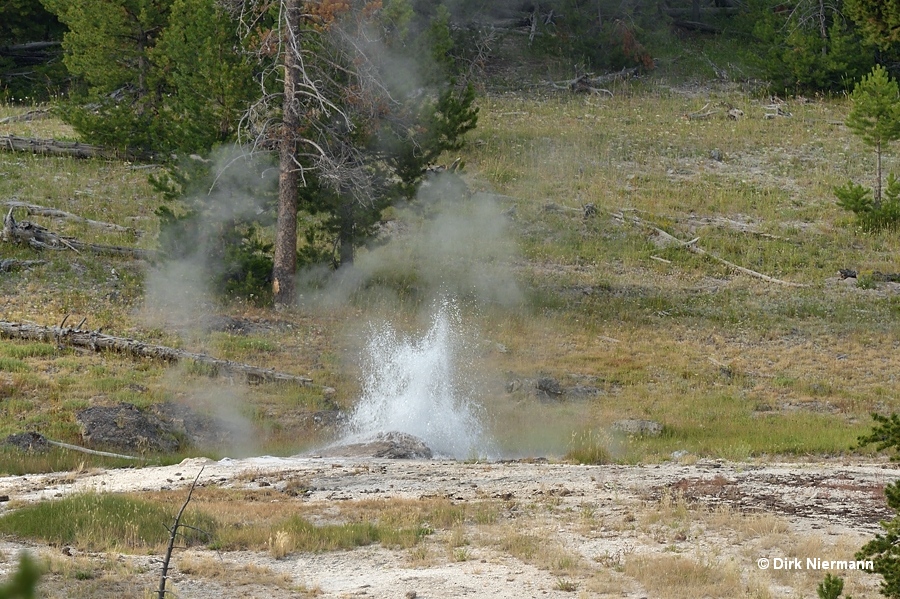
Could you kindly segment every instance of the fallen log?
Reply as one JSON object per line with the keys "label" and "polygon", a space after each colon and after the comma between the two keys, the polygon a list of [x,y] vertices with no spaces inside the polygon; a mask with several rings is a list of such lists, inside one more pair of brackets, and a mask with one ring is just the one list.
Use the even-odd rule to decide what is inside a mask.
{"label": "fallen log", "polygon": [[743,274],[768,282],[791,287],[808,287],[808,285],[784,280],[769,276],[747,268],[740,266],[708,252],[697,245],[699,237],[686,242],[680,240],[660,228],[645,221],[634,215],[627,218],[620,212],[613,216],[622,221],[630,220],[635,225],[649,229],[659,238],[661,246],[671,246],[680,247],[698,255],[705,256]]}
{"label": "fallen log", "polygon": [[10,209],[4,219],[3,228],[0,232],[0,239],[7,242],[26,243],[35,249],[64,250],[68,249],[76,252],[87,251],[100,254],[126,256],[138,259],[151,260],[159,257],[159,251],[136,248],[87,243],[71,237],[62,236],[34,223],[27,221],[16,221],[12,215],[13,208]]}
{"label": "fallen log", "polygon": [[75,221],[89,225],[94,227],[116,232],[127,233],[133,234],[139,237],[139,232],[133,228],[111,223],[89,219],[84,217],[61,210],[27,203],[13,200],[5,201],[4,205],[11,208],[19,208],[23,209],[30,215],[43,216],[51,218],[56,218]]}
{"label": "fallen log", "polygon": [[96,352],[109,351],[138,357],[155,359],[170,362],[190,362],[207,367],[211,374],[218,376],[241,376],[251,383],[273,382],[293,384],[301,386],[312,386],[314,382],[310,378],[257,367],[232,361],[215,358],[206,354],[195,353],[165,346],[149,344],[133,339],[104,334],[99,331],[93,331],[77,328],[51,327],[27,323],[0,321],[0,337],[48,342],[64,346],[86,348]]}
{"label": "fallen log", "polygon": [[707,103],[704,107],[697,111],[686,114],[688,120],[693,120],[704,119],[709,117],[721,111],[717,109],[706,110],[709,108],[710,103]]}
{"label": "fallen log", "polygon": [[62,448],[87,454],[113,458],[140,461],[148,461],[146,458],[115,453],[90,449],[79,446],[61,442],[45,438],[45,439],[48,444]]}
{"label": "fallen log", "polygon": [[69,142],[50,139],[27,138],[10,135],[0,137],[0,150],[73,157],[80,158],[115,158],[119,155],[115,150],[78,142]]}
{"label": "fallen log", "polygon": [[612,82],[626,79],[634,75],[637,71],[637,67],[633,67],[595,77],[591,73],[587,73],[573,79],[567,81],[559,82],[549,81],[550,85],[556,89],[563,89],[578,93],[605,93],[612,96],[612,92],[599,86]]}
{"label": "fallen log", "polygon": [[683,20],[674,20],[671,26],[691,31],[697,31],[702,33],[721,34],[723,29],[704,23],[695,21]]}
{"label": "fallen log", "polygon": [[48,109],[36,109],[18,115],[14,115],[0,119],[0,124],[5,124],[19,122],[28,122],[45,119],[51,117],[51,111]]}
{"label": "fallen log", "polygon": [[34,266],[46,264],[46,261],[42,260],[26,260],[4,259],[0,261],[0,272],[11,272],[17,270]]}

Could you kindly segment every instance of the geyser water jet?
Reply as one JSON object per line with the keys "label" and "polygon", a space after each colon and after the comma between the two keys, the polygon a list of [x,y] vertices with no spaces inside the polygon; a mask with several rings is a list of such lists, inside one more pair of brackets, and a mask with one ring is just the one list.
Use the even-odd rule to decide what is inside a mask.
{"label": "geyser water jet", "polygon": [[396,431],[410,434],[422,439],[436,455],[461,459],[485,456],[489,451],[479,416],[480,411],[470,391],[466,390],[461,373],[465,366],[463,359],[465,344],[459,333],[459,313],[453,302],[443,301],[437,309],[427,332],[419,338],[401,335],[388,325],[375,329],[369,337],[363,364],[364,375],[362,396],[348,423],[349,440],[367,440],[381,433]]}

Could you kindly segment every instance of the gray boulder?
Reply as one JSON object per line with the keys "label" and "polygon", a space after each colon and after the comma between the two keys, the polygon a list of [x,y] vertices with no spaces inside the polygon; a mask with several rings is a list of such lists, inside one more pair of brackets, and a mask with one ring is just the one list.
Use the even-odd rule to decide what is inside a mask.
{"label": "gray boulder", "polygon": [[132,404],[121,403],[113,406],[93,406],[78,413],[75,418],[81,426],[83,442],[96,446],[111,447],[140,452],[173,452],[181,446],[179,440],[169,427],[157,415],[142,411]]}
{"label": "gray boulder", "polygon": [[394,459],[429,459],[433,458],[433,452],[422,439],[407,433],[393,431],[377,434],[372,440],[335,445],[316,452],[316,455],[323,457],[364,457]]}

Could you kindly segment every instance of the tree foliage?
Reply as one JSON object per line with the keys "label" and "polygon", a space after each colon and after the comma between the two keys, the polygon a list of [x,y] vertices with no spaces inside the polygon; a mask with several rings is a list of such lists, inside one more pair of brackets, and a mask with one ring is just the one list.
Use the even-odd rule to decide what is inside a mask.
{"label": "tree foliage", "polygon": [[874,64],[875,56],[874,47],[863,42],[853,22],[844,17],[840,0],[824,3],[817,0],[799,0],[794,3],[784,3],[773,0],[750,0],[749,9],[742,26],[750,30],[757,41],[749,58],[762,67],[777,92],[840,91],[848,89],[852,81],[857,80]]}
{"label": "tree foliage", "polygon": [[[452,65],[448,58],[452,44],[448,11],[439,6],[420,16],[407,0],[392,0],[383,6],[361,0],[341,3],[334,10],[324,3],[316,7],[319,12],[327,9],[328,20],[308,19],[300,35],[303,69],[300,94],[295,106],[302,118],[293,139],[298,146],[295,165],[304,174],[299,203],[301,212],[314,216],[301,222],[301,238],[312,240],[329,239],[331,261],[335,266],[352,263],[355,249],[368,238],[385,208],[400,199],[411,197],[425,173],[425,167],[443,152],[459,148],[464,134],[478,122],[473,88],[451,80]],[[266,116],[281,97],[266,89],[251,114]],[[272,137],[265,122],[256,124],[251,120],[249,128],[258,133],[254,145],[262,146]],[[303,254],[323,256],[327,248],[308,249]],[[272,36],[261,32],[260,40]],[[313,82],[320,82],[312,93]]]}
{"label": "tree foliage", "polygon": [[869,42],[885,49],[900,43],[900,0],[845,0],[846,12],[856,22],[863,34]]}
{"label": "tree foliage", "polygon": [[68,28],[63,39],[66,66],[80,84],[73,95],[64,116],[87,140],[137,154],[178,150],[192,152],[208,150],[213,143],[227,141],[234,137],[236,125],[252,90],[252,67],[240,50],[236,30],[227,11],[215,0],[43,0]]}
{"label": "tree foliage", "polygon": [[880,65],[876,65],[855,87],[851,97],[852,107],[845,124],[868,145],[874,148],[884,148],[887,144],[900,138],[900,90],[895,80],[890,77],[886,69]]}
{"label": "tree foliage", "polygon": [[[828,573],[817,587],[817,594],[820,599],[838,599],[843,591],[844,585],[844,580],[838,576],[834,576]],[[849,597],[846,599],[853,599]]]}
{"label": "tree foliage", "polygon": [[876,169],[874,193],[862,186],[851,182],[834,190],[840,206],[855,213],[863,227],[870,230],[896,227],[900,222],[900,182],[892,174],[888,178],[887,188],[882,190],[882,154],[888,151],[890,142],[900,139],[900,91],[897,84],[879,64],[855,86],[851,98],[853,106],[844,123],[867,145],[874,148],[876,153]]}
{"label": "tree foliage", "polygon": [[657,2],[645,0],[600,0],[596,2],[585,2],[577,0],[558,0],[554,2],[536,3],[531,18],[534,34],[531,46],[541,53],[546,53],[580,63],[584,68],[614,70],[633,67],[652,69],[655,65],[651,52],[641,40],[653,30],[659,28],[665,21],[660,19],[660,8]]}
{"label": "tree foliage", "polygon": [[47,48],[29,51],[12,51],[9,47],[32,42],[61,41],[64,28],[57,18],[43,7],[40,0],[6,0],[0,3],[0,98],[12,101],[41,101],[60,91],[65,70],[61,65],[59,48]]}
{"label": "tree foliage", "polygon": [[[288,142],[294,149],[287,168],[303,178],[298,193],[300,212],[300,244],[295,243],[300,265],[324,260],[336,266],[352,263],[355,249],[367,241],[388,205],[413,196],[427,165],[443,153],[461,147],[463,135],[477,124],[474,88],[451,79],[453,65],[448,58],[452,45],[448,11],[437,6],[425,18],[412,10],[407,0],[391,0],[383,8],[369,1],[310,3],[291,38],[285,37],[277,11],[263,3],[234,17],[226,27],[194,24],[177,15],[194,0],[175,0],[170,8],[170,25],[162,31],[149,56],[167,89],[192,90],[159,106],[172,140],[192,139],[208,145],[236,130],[245,152],[266,154]],[[271,249],[258,233],[273,224],[273,201],[225,220],[213,217],[221,208],[222,165],[230,162],[183,160],[172,165],[170,174],[154,181],[172,202],[160,208],[161,244],[173,257],[187,257],[201,248],[207,262],[220,264],[210,279],[213,289],[226,294],[272,297],[262,290],[272,275]],[[204,69],[203,64],[216,64],[216,57],[234,50],[225,31],[240,30],[241,63],[218,74]],[[282,57],[285,51],[296,52],[297,93],[289,108],[284,106]],[[226,108],[249,93],[241,120]],[[299,115],[293,130],[285,129],[281,116],[288,108]],[[233,101],[202,101],[220,89]],[[253,82],[252,94],[238,83]],[[245,74],[252,56],[252,76]]]}
{"label": "tree foliage", "polygon": [[34,599],[37,595],[37,585],[42,573],[40,568],[32,557],[26,552],[22,552],[20,556],[19,564],[15,572],[13,572],[7,582],[0,584],[0,599]]}
{"label": "tree foliage", "polygon": [[[887,598],[900,599],[900,516],[896,515],[891,520],[880,522],[884,533],[876,534],[875,538],[864,545],[856,555],[856,560],[873,560],[873,572],[882,576],[881,593]],[[858,442],[860,446],[875,444],[878,450],[890,449],[896,452],[900,447],[900,417],[895,413],[888,417],[872,413],[876,425],[870,434],[859,437]],[[896,512],[900,510],[900,482],[895,482],[884,487],[888,506]],[[894,455],[891,459],[896,460],[898,456]]]}

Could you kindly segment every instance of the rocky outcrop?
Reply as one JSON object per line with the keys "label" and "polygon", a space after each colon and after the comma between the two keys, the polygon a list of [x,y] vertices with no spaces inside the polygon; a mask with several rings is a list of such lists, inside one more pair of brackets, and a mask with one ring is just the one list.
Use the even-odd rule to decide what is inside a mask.
{"label": "rocky outcrop", "polygon": [[334,445],[316,452],[316,456],[327,457],[362,457],[395,459],[430,459],[434,456],[432,451],[423,440],[413,435],[401,432],[391,431],[393,432],[380,433],[370,440]]}

